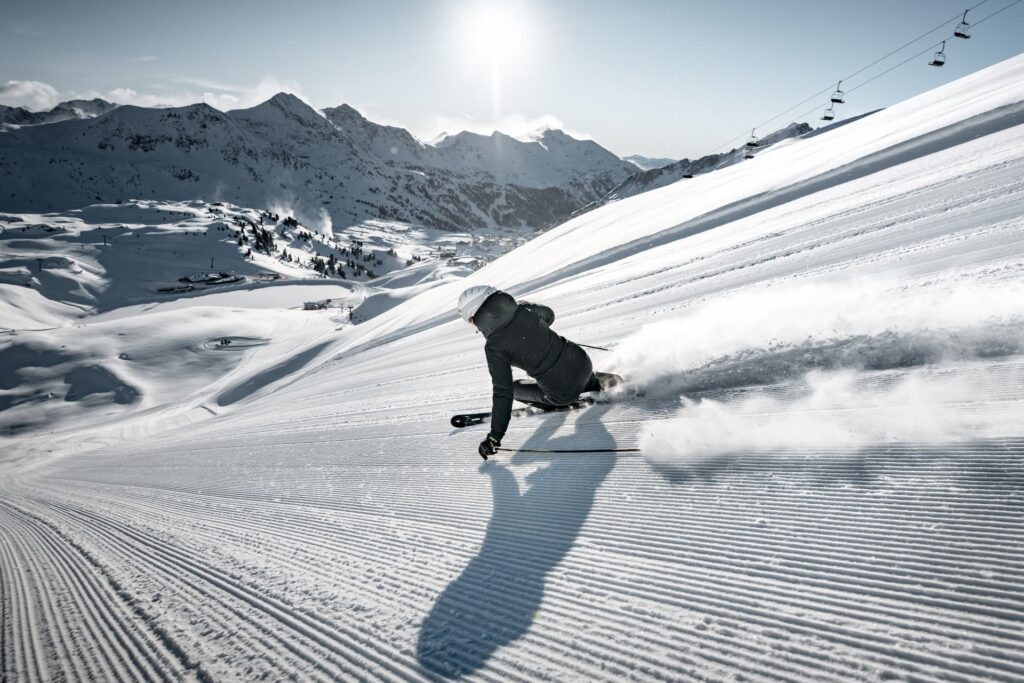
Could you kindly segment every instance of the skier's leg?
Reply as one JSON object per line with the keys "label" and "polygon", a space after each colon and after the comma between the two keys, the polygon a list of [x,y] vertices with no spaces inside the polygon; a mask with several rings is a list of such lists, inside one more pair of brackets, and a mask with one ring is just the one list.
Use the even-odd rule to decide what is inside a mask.
{"label": "skier's leg", "polygon": [[540,387],[534,382],[520,380],[516,380],[513,385],[514,399],[545,410],[552,410],[558,407],[550,402],[544,394]]}

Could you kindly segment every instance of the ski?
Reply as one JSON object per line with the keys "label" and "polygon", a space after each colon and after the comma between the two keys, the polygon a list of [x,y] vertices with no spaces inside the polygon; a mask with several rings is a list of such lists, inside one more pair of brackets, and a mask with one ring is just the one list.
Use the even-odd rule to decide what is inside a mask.
{"label": "ski", "polygon": [[[580,398],[566,406],[553,409],[544,409],[534,406],[512,409],[511,416],[516,417],[543,414],[550,412],[562,412],[584,408],[595,403],[593,398],[586,396]],[[490,419],[491,412],[455,414],[451,419],[452,427],[461,428],[481,424]]]}

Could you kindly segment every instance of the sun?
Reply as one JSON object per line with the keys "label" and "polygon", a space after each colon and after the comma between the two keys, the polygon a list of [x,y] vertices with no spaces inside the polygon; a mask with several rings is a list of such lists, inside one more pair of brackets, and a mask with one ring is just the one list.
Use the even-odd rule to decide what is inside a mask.
{"label": "sun", "polygon": [[467,8],[459,26],[460,42],[465,49],[465,58],[485,63],[493,67],[515,66],[525,58],[527,45],[530,38],[530,21],[521,3],[491,1],[477,3]]}

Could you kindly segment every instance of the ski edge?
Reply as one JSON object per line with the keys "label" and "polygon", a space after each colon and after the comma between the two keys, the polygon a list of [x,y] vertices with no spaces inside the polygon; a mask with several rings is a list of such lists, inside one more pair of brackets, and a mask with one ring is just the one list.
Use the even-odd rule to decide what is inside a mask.
{"label": "ski edge", "polygon": [[[539,415],[556,412],[564,412],[581,409],[594,404],[595,400],[591,397],[583,397],[565,407],[549,411],[545,411],[531,406],[513,409],[511,417],[522,417],[530,415]],[[453,415],[450,420],[451,425],[456,428],[463,428],[483,423],[491,417],[492,412],[481,412],[477,413],[462,413]]]}

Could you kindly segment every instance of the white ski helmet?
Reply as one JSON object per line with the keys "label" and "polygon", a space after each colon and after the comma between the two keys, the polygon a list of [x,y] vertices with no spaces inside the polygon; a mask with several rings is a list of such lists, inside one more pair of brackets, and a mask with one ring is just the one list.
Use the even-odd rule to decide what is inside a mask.
{"label": "white ski helmet", "polygon": [[500,290],[490,285],[481,285],[468,288],[461,293],[458,302],[458,310],[463,319],[467,322],[474,316],[485,300],[493,294]]}

